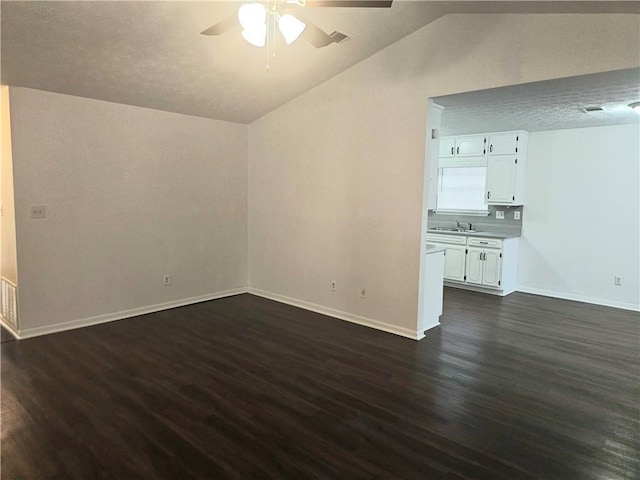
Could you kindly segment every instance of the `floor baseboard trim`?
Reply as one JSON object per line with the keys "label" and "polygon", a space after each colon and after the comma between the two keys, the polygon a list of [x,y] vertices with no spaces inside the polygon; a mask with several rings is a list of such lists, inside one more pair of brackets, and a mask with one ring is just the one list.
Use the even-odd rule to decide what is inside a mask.
{"label": "floor baseboard trim", "polygon": [[143,307],[80,319],[39,327],[25,329],[18,332],[11,330],[18,339],[25,339],[95,325],[101,324],[156,312],[222,298],[240,294],[247,293],[247,287],[242,287],[205,295],[192,297]]}
{"label": "floor baseboard trim", "polygon": [[561,292],[547,290],[522,286],[518,286],[516,291],[531,294],[568,300],[616,308],[633,311],[640,311],[640,305],[631,303],[619,302],[602,299],[579,295],[570,294]]}
{"label": "floor baseboard trim", "polygon": [[456,288],[464,290],[477,292],[497,296],[505,296],[513,292],[506,293],[502,290],[494,290],[490,288],[477,287],[473,285],[465,284],[455,282],[451,282],[444,280],[444,286],[447,287]]}
{"label": "floor baseboard trim", "polygon": [[309,302],[254,288],[249,288],[248,293],[265,298],[311,311],[352,323],[367,327],[372,328],[414,340],[421,340],[426,334],[405,328],[392,325],[365,317],[360,316]]}

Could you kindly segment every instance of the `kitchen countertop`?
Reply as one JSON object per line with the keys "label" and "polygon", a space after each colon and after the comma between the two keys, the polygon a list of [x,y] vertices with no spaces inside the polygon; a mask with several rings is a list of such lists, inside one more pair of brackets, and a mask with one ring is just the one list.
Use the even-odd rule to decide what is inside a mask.
{"label": "kitchen countertop", "polygon": [[426,245],[426,254],[431,254],[440,252],[445,250],[445,247],[428,243]]}
{"label": "kitchen countertop", "polygon": [[429,234],[442,234],[451,235],[479,237],[496,238],[502,239],[520,237],[520,233],[505,233],[482,231],[468,232],[464,232],[444,230],[428,229],[427,232]]}

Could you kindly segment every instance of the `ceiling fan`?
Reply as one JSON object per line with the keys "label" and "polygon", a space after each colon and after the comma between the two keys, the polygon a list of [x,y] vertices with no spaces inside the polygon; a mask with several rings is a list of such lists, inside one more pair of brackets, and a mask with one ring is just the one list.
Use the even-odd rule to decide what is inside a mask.
{"label": "ceiling fan", "polygon": [[276,26],[284,38],[286,43],[290,44],[301,36],[315,47],[320,48],[343,41],[347,36],[339,31],[328,34],[308,20],[301,17],[298,11],[303,7],[391,8],[393,0],[273,0],[269,1],[242,4],[239,9],[238,14],[227,18],[202,31],[201,35],[218,36],[240,24],[243,29],[242,36],[251,44],[258,47],[263,47],[267,45],[271,36],[275,39]]}

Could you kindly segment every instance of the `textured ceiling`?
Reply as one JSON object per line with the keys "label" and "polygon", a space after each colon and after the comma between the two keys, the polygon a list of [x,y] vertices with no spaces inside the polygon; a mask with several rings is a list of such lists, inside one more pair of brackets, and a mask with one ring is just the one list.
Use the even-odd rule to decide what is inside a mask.
{"label": "textured ceiling", "polygon": [[288,47],[281,41],[277,45],[277,57],[271,61],[271,70],[266,72],[267,51],[251,46],[243,40],[238,26],[219,37],[207,37],[198,33],[211,25],[235,14],[240,3],[223,1],[194,2],[30,1],[1,1],[2,83],[236,122],[249,123],[306,91],[447,13],[489,13],[568,12],[591,13],[638,12],[639,2],[538,2],[506,1],[502,2],[462,1],[446,2],[395,0],[390,9],[340,8],[304,8],[304,16],[329,33],[336,29],[352,37],[347,42],[316,49],[301,39]]}
{"label": "textured ceiling", "polygon": [[[640,101],[640,69],[629,69],[511,86],[433,98],[435,102],[445,107],[442,116],[441,135],[453,135],[513,130],[538,131],[624,124],[640,124],[640,115],[627,106],[631,103]],[[581,109],[588,106],[603,106],[605,111],[586,113]]]}
{"label": "textured ceiling", "polygon": [[239,2],[46,2],[2,2],[2,84],[16,85],[237,122],[248,123],[361,60],[441,16],[440,6],[421,2],[399,2],[390,9],[307,8],[304,15],[329,33],[337,29],[353,38],[341,45],[333,44],[319,50],[301,39],[288,47],[279,39],[270,71],[266,71],[267,51],[250,45],[242,38],[239,26],[218,37],[202,36],[200,32],[215,23],[237,13]]}

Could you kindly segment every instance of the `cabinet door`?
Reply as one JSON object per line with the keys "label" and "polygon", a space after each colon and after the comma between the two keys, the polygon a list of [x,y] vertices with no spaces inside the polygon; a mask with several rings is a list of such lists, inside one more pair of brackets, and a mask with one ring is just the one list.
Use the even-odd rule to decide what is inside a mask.
{"label": "cabinet door", "polygon": [[499,156],[490,156],[488,163],[486,185],[486,200],[488,204],[507,205],[513,203],[514,199],[515,180],[516,178],[517,157],[514,155],[501,155]]}
{"label": "cabinet door", "polygon": [[483,284],[488,286],[499,287],[501,282],[501,259],[499,250],[484,250],[483,261]]}
{"label": "cabinet door", "polygon": [[442,137],[439,141],[439,158],[450,158],[454,157],[455,149],[455,137]]}
{"label": "cabinet door", "polygon": [[487,146],[487,136],[478,136],[460,137],[456,139],[456,156],[462,157],[467,156],[481,156],[486,154]]}
{"label": "cabinet door", "polygon": [[475,248],[469,248],[467,256],[466,277],[467,283],[476,284],[482,284],[483,279],[482,276],[482,271],[483,263],[482,258],[483,250]]}
{"label": "cabinet door", "polygon": [[489,155],[501,155],[508,154],[512,155],[518,153],[518,145],[519,135],[515,133],[508,133],[504,134],[491,135],[489,139]]}
{"label": "cabinet door", "polygon": [[445,265],[445,269],[444,278],[448,280],[460,281],[464,281],[465,269],[465,247],[451,246],[446,246]]}

